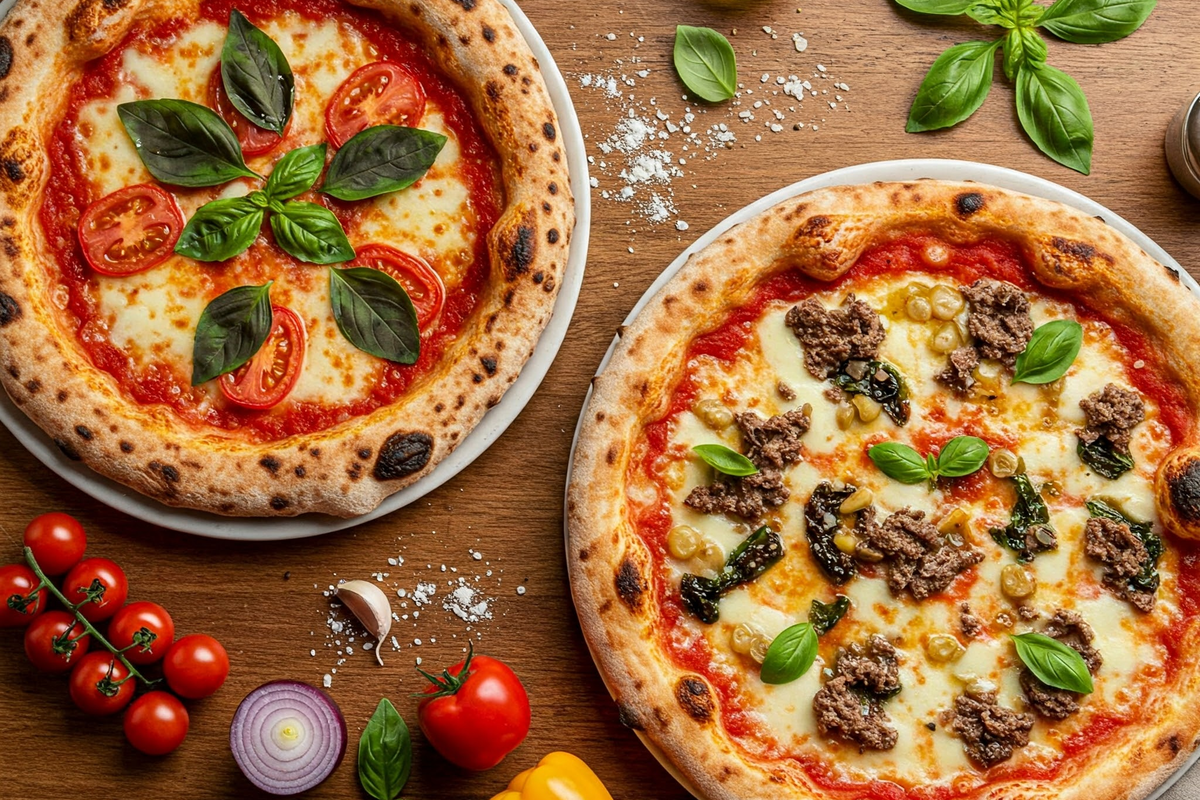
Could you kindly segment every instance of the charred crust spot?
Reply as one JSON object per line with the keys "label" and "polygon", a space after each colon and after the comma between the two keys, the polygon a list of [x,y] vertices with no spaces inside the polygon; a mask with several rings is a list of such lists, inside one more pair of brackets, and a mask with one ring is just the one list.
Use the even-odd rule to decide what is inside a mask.
{"label": "charred crust spot", "polygon": [[1052,238],[1052,244],[1055,249],[1064,254],[1088,264],[1096,257],[1097,252],[1095,247],[1084,242],[1080,242],[1069,240],[1059,237]]}
{"label": "charred crust spot", "polygon": [[6,36],[0,36],[0,79],[6,78],[11,70],[13,59],[13,48],[10,39]]}
{"label": "charred crust spot", "polygon": [[481,374],[477,373],[473,373],[472,377],[472,381],[477,384],[483,382],[484,378]]}
{"label": "charred crust spot", "polygon": [[319,448],[314,448],[309,451],[310,456],[314,458],[318,458],[320,456],[321,452]]}
{"label": "charred crust spot", "polygon": [[548,185],[548,190],[551,195],[557,195],[558,191],[558,187],[556,182],[552,181]]}
{"label": "charred crust spot", "polygon": [[488,81],[485,85],[485,91],[489,99],[495,102],[499,102],[501,95],[501,87],[493,81]]}
{"label": "charred crust spot", "polygon": [[418,4],[414,3],[409,6],[410,13],[414,16],[418,17],[421,15],[422,11],[421,7]]}
{"label": "charred crust spot", "polygon": [[955,205],[957,213],[961,217],[968,217],[978,212],[984,208],[985,202],[983,195],[978,192],[967,192],[959,194],[955,198]]}
{"label": "charred crust spot", "polygon": [[503,299],[504,305],[507,307],[511,305],[515,297],[515,291],[511,289],[506,292],[506,293]]}
{"label": "charred crust spot", "polygon": [[473,10],[476,6],[476,0],[455,0],[465,11],[469,11]]}
{"label": "charred crust spot", "polygon": [[486,24],[482,26],[482,33],[483,37],[487,42],[491,43],[495,41],[495,30]]}
{"label": "charred crust spot", "polygon": [[552,154],[552,160],[556,162],[561,162],[561,152],[557,150]]}
{"label": "charred crust spot", "polygon": [[618,721],[625,727],[637,731],[644,730],[644,724],[634,709],[624,704],[618,704]]}
{"label": "charred crust spot", "polygon": [[6,326],[23,316],[21,308],[14,298],[6,293],[0,293],[0,327]]}
{"label": "charred crust spot", "polygon": [[166,481],[172,483],[178,483],[180,476],[178,469],[171,465],[162,465],[161,470],[161,474]]}
{"label": "charred crust spot", "polygon": [[547,241],[551,244],[555,244],[560,240],[560,235],[559,231],[555,228],[550,228],[547,234]]}
{"label": "charred crust spot", "polygon": [[461,409],[465,404],[466,400],[464,395],[461,394],[456,397],[455,409]]}
{"label": "charred crust spot", "polygon": [[93,432],[87,427],[83,425],[77,425],[74,430],[79,437],[86,441],[90,441],[93,437]]}
{"label": "charred crust spot", "polygon": [[517,226],[515,231],[508,234],[509,238],[501,252],[501,257],[506,279],[511,282],[520,275],[528,272],[535,258],[537,248],[536,244],[535,231],[528,218],[523,223]]}
{"label": "charred crust spot", "polygon": [[62,403],[66,401],[68,397],[68,393],[64,390],[61,390],[57,393],[56,398],[57,402]]}
{"label": "charred crust spot", "polygon": [[54,443],[67,458],[74,461],[80,461],[81,457],[71,444],[59,438],[55,438]]}
{"label": "charred crust spot", "polygon": [[643,594],[647,588],[644,582],[636,564],[629,558],[625,558],[618,569],[615,579],[616,592],[623,602],[633,611],[639,611]]}
{"label": "charred crust spot", "polygon": [[1170,278],[1176,282],[1180,281],[1179,271],[1171,267],[1164,265],[1164,268],[1168,274]]}
{"label": "charred crust spot", "polygon": [[277,459],[271,456],[264,456],[258,461],[259,465],[274,475],[277,474],[281,466],[281,462]]}
{"label": "charred crust spot", "polygon": [[617,448],[615,446],[611,446],[606,453],[605,459],[607,463],[611,465],[615,463],[618,452]]}
{"label": "charred crust spot", "polygon": [[482,365],[489,376],[494,375],[497,369],[497,360],[493,357],[483,357],[481,360]]}
{"label": "charred crust spot", "polygon": [[25,384],[26,390],[31,394],[36,394],[41,388],[41,383],[36,379],[32,379]]}
{"label": "charred crust spot", "polygon": [[19,161],[12,159],[3,159],[2,166],[5,174],[9,181],[14,184],[19,183],[26,177],[24,169]]}
{"label": "charred crust spot", "polygon": [[435,413],[441,413],[445,408],[444,403],[438,402],[434,407]]}
{"label": "charred crust spot", "polygon": [[685,712],[695,720],[699,722],[707,722],[711,719],[715,709],[715,705],[707,685],[702,679],[696,676],[683,676],[676,685],[675,695],[678,702]]}
{"label": "charred crust spot", "polygon": [[595,418],[597,422],[603,422],[606,417],[605,413],[601,411],[596,413]]}
{"label": "charred crust spot", "polygon": [[611,609],[613,605],[613,601],[610,599],[606,599],[598,608],[598,612],[602,615],[607,614]]}
{"label": "charred crust spot", "polygon": [[1193,522],[1200,521],[1200,459],[1191,458],[1183,467],[1170,466],[1167,477],[1170,498],[1175,511],[1182,519]]}
{"label": "charred crust spot", "polygon": [[554,125],[550,122],[545,122],[542,127],[542,131],[545,138],[549,141],[553,142],[556,138],[556,130]]}
{"label": "charred crust spot", "polygon": [[544,272],[538,270],[533,276],[533,282],[536,284],[541,284],[544,279]]}
{"label": "charred crust spot", "polygon": [[291,504],[288,500],[280,496],[274,496],[270,501],[271,508],[276,511],[281,511],[287,508]]}
{"label": "charred crust spot", "polygon": [[580,561],[587,561],[590,557],[590,550],[585,547],[579,551],[578,557]]}
{"label": "charred crust spot", "polygon": [[348,477],[353,481],[357,481],[361,477],[363,465],[359,462],[355,462],[347,471]]}
{"label": "charred crust spot", "polygon": [[1165,746],[1170,749],[1173,755],[1177,755],[1182,749],[1182,744],[1179,738],[1176,734],[1172,734],[1163,741],[1159,746]]}
{"label": "charred crust spot", "polygon": [[369,448],[362,448],[357,451],[358,458],[364,461],[370,459],[373,451]]}
{"label": "charred crust spot", "polygon": [[692,290],[694,294],[705,294],[710,288],[706,281],[701,280],[692,285]]}
{"label": "charred crust spot", "polygon": [[134,450],[134,445],[127,441],[121,441],[119,444],[120,450],[125,453],[132,453]]}
{"label": "charred crust spot", "polygon": [[433,449],[433,438],[426,433],[398,431],[390,436],[380,449],[373,473],[376,479],[382,481],[398,479],[420,471],[429,463]]}
{"label": "charred crust spot", "polygon": [[517,67],[513,64],[506,64],[503,68],[503,72],[507,75],[512,76],[516,75],[518,71]]}
{"label": "charred crust spot", "polygon": [[297,478],[304,478],[306,475],[306,471],[305,467],[301,465],[294,468],[294,473]]}

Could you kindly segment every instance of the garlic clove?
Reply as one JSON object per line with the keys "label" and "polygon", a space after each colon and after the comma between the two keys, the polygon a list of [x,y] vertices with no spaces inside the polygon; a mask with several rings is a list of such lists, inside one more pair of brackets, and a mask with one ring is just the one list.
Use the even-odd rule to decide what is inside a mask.
{"label": "garlic clove", "polygon": [[390,603],[385,593],[375,584],[361,580],[353,580],[340,584],[336,589],[336,595],[355,616],[370,635],[374,636],[377,640],[375,651],[377,662],[383,666],[381,653],[383,640],[389,633],[392,620]]}

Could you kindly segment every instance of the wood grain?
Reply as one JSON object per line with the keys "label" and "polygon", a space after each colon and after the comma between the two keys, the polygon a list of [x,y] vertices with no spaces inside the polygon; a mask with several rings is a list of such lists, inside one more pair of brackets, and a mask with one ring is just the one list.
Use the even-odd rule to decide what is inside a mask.
{"label": "wood grain", "polygon": [[[430,576],[444,588],[443,563],[469,576],[495,570],[481,585],[494,597],[495,620],[477,627],[480,650],[505,658],[524,680],[534,706],[529,740],[498,768],[476,776],[448,766],[414,730],[415,768],[405,796],[417,798],[487,798],[545,753],[565,747],[589,761],[619,800],[687,796],[622,725],[587,654],[571,606],[563,561],[561,519],[565,469],[573,429],[590,378],[621,319],[649,284],[684,246],[735,209],[796,180],[845,165],[904,156],[977,159],[1043,176],[1086,194],[1125,216],[1200,277],[1199,203],[1172,182],[1162,154],[1162,135],[1171,116],[1200,86],[1200,5],[1163,1],[1142,31],[1124,41],[1095,48],[1051,42],[1049,60],[1078,79],[1091,101],[1098,136],[1092,175],[1085,178],[1039,155],[1018,130],[1011,89],[1000,74],[986,104],[970,121],[946,133],[915,136],[902,131],[908,105],[929,63],[949,44],[986,35],[976,24],[913,15],[884,0],[804,0],[728,3],[665,0],[568,2],[528,0],[522,4],[568,76],[590,148],[611,133],[620,112],[598,93],[580,91],[577,73],[615,70],[614,60],[636,54],[650,73],[636,91],[675,98],[682,91],[669,66],[674,25],[683,22],[732,30],[747,86],[762,72],[808,74],[819,61],[850,87],[847,109],[828,114],[819,131],[786,132],[754,142],[751,128],[736,128],[740,143],[714,160],[692,159],[686,179],[676,179],[674,200],[690,230],[648,226],[624,205],[595,197],[590,258],[577,313],[557,361],[521,417],[474,465],[419,503],[354,530],[317,539],[276,544],[233,544],[177,534],[123,516],[81,495],[27,454],[7,432],[0,432],[0,498],[0,560],[17,560],[20,533],[31,516],[56,508],[78,516],[91,536],[90,552],[118,560],[130,574],[132,598],[154,600],[169,608],[180,632],[211,632],[228,647],[234,672],[217,696],[191,704],[192,730],[183,748],[165,759],[144,758],[125,744],[118,719],[88,719],[71,707],[63,679],[39,675],[25,662],[19,631],[0,633],[0,798],[61,798],[90,792],[133,798],[258,796],[234,766],[227,747],[228,723],[243,694],[264,681],[288,677],[317,684],[336,661],[324,635],[329,603],[319,590],[338,580],[389,571],[388,582],[409,586]],[[433,603],[415,628],[407,621],[396,630],[403,652],[387,652],[383,669],[358,652],[339,668],[332,689],[355,741],[379,698],[388,695],[415,729],[416,654],[436,670],[460,659],[467,625]],[[359,797],[352,742],[345,764],[309,798]],[[789,46],[791,31],[804,31],[811,45],[803,55]],[[1196,788],[1177,787],[1169,798],[1195,797]],[[472,561],[467,548],[480,550],[490,567]],[[765,24],[780,32],[778,42],[761,32]],[[390,568],[386,558],[400,554],[405,565]],[[708,121],[723,121],[725,110],[712,110]],[[645,38],[635,52],[629,32]]]}

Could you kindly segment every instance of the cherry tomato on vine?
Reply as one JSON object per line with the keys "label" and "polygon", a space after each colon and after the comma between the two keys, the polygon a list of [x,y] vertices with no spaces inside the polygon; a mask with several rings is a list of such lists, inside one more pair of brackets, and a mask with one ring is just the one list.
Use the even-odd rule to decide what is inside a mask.
{"label": "cherry tomato on vine", "polygon": [[399,65],[391,62],[380,61],[363,66],[350,75],[336,90],[329,102],[326,111],[326,136],[337,147],[341,147],[349,140],[368,127],[384,124],[416,127],[424,113],[426,101],[424,90],[415,76]]}
{"label": "cherry tomato on vine", "polygon": [[28,525],[24,533],[24,545],[30,548],[42,571],[49,576],[56,576],[64,574],[82,559],[86,548],[86,534],[78,521],[65,513],[57,512],[50,512],[34,518]]}
{"label": "cherry tomato on vine", "polygon": [[223,685],[229,673],[229,662],[227,652],[218,641],[209,636],[201,634],[191,634],[181,638],[167,651],[163,665],[163,673],[171,690],[182,697],[190,699],[201,699],[212,694]]}
{"label": "cherry tomato on vine", "polygon": [[64,611],[52,610],[37,617],[24,632],[24,649],[29,659],[36,668],[46,673],[60,673],[69,670],[79,662],[89,649],[90,637],[85,631],[83,624],[78,622],[73,614]]}
{"label": "cherry tomato on vine", "polygon": [[125,680],[130,674],[127,668],[110,653],[105,650],[89,652],[81,658],[72,670],[69,681],[69,692],[72,700],[83,713],[94,715],[109,715],[121,711],[133,698],[135,687],[135,679]]}
{"label": "cherry tomato on vine", "polygon": [[531,715],[527,693],[514,672],[501,661],[485,656],[474,656],[472,648],[466,659],[436,677],[418,669],[430,681],[418,706],[419,725],[426,738],[443,757],[461,768],[479,771],[495,766],[524,740],[529,730]]}
{"label": "cherry tomato on vine", "polygon": [[84,601],[92,591],[93,582],[98,580],[104,588],[94,602],[86,602],[79,609],[79,613],[93,623],[111,618],[124,604],[128,595],[128,582],[122,569],[111,560],[93,557],[83,560],[70,570],[63,582],[62,591],[65,597],[73,603]]}
{"label": "cherry tomato on vine", "polygon": [[45,609],[47,592],[43,588],[31,602],[18,604],[16,608],[10,605],[10,600],[15,597],[24,599],[28,597],[39,584],[39,580],[30,568],[22,564],[0,565],[0,627],[21,627],[28,624]]}
{"label": "cherry tomato on vine", "polygon": [[[110,619],[107,636],[109,642],[118,649],[123,650],[126,658],[135,665],[151,664],[163,658],[173,642],[175,631],[172,619],[164,608],[152,602],[138,601],[123,607]],[[142,640],[146,637],[141,632],[143,628],[155,636],[149,643]]]}
{"label": "cherry tomato on vine", "polygon": [[163,691],[151,691],[135,700],[124,715],[123,726],[127,740],[137,749],[144,753],[155,756],[168,754],[178,748],[186,736],[189,726],[189,715],[182,702],[172,695]]}

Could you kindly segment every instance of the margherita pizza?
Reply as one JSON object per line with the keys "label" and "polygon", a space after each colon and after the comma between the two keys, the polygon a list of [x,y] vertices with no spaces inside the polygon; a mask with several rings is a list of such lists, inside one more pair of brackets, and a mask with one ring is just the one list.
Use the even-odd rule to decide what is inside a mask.
{"label": "margherita pizza", "polygon": [[0,118],[8,132],[0,145],[0,222],[6,266],[0,278],[0,357],[6,391],[68,456],[167,504],[237,515],[360,514],[427,473],[463,439],[516,378],[552,313],[574,221],[565,152],[537,62],[499,0],[73,0],[62,3],[19,2],[0,30]]}
{"label": "margherita pizza", "polygon": [[707,798],[1142,798],[1195,749],[1200,728],[1200,454],[1198,443],[1200,304],[1168,270],[1102,222],[1055,203],[980,185],[923,181],[834,188],[796,197],[731,230],[692,257],[624,332],[583,416],[568,497],[569,559],[574,597],[587,639],[627,724],[648,736]]}

